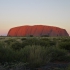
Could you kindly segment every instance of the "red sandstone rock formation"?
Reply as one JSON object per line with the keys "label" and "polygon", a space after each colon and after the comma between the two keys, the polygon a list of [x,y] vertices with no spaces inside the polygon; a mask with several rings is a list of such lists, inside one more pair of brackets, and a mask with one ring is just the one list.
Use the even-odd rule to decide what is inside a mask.
{"label": "red sandstone rock formation", "polygon": [[39,25],[36,25],[32,26],[23,26],[11,28],[8,33],[8,36],[31,36],[29,35],[36,36],[69,36],[69,35],[66,30],[58,27],[49,26]]}

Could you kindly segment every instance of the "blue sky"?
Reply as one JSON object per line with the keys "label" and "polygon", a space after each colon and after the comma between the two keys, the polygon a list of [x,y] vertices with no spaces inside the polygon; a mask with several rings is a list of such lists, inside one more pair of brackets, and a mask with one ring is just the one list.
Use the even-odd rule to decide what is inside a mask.
{"label": "blue sky", "polygon": [[66,29],[69,34],[70,34],[70,0],[0,0],[0,35],[7,35],[8,32],[10,28],[18,26],[27,25],[38,25],[36,24],[41,25],[46,25],[55,26]]}

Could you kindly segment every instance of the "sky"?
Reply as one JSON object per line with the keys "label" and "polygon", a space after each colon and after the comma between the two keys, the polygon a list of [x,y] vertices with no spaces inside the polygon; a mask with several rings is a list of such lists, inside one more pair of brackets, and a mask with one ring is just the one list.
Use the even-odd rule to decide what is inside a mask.
{"label": "sky", "polygon": [[3,35],[7,35],[8,32],[10,28],[18,26],[29,25],[46,25],[59,27],[65,29],[66,29],[66,30],[70,36],[70,0],[0,0],[0,36]]}

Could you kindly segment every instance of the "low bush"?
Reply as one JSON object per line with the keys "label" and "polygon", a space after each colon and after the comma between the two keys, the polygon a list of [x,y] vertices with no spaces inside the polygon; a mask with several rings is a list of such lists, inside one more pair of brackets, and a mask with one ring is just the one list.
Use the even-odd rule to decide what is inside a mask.
{"label": "low bush", "polygon": [[70,42],[63,42],[59,43],[59,48],[69,50],[70,52]]}
{"label": "low bush", "polygon": [[70,38],[62,38],[61,41],[64,42],[70,42]]}
{"label": "low bush", "polygon": [[0,42],[0,47],[5,47],[5,43],[4,42]]}
{"label": "low bush", "polygon": [[23,37],[25,38],[21,38],[22,41],[27,40],[27,38]]}
{"label": "low bush", "polygon": [[30,45],[34,45],[47,46],[51,46],[56,45],[56,42],[55,41],[51,41],[48,39],[40,39],[33,38],[25,40],[22,42],[23,47],[24,46]]}
{"label": "low bush", "polygon": [[31,46],[25,46],[25,48],[21,49],[20,52],[20,58],[23,58],[21,60],[26,63],[27,61],[29,63],[30,67],[38,67],[44,65],[48,62],[50,61],[50,57],[46,52],[46,51],[45,47],[37,46],[33,45]]}
{"label": "low bush", "polygon": [[16,51],[16,50],[20,50],[23,46],[22,44],[18,42],[14,42],[11,46],[12,49]]}
{"label": "low bush", "polygon": [[51,56],[51,61],[66,61],[68,59],[65,59],[69,56],[67,56],[68,52],[66,50],[57,48],[56,47],[52,47],[51,49],[51,46],[48,50]]}
{"label": "low bush", "polygon": [[9,45],[12,44],[10,43],[17,41],[14,39],[10,39],[3,41]]}
{"label": "low bush", "polygon": [[15,60],[16,56],[14,55],[16,55],[14,51],[12,49],[3,47],[0,47],[0,63],[10,62],[14,62],[16,59]]}

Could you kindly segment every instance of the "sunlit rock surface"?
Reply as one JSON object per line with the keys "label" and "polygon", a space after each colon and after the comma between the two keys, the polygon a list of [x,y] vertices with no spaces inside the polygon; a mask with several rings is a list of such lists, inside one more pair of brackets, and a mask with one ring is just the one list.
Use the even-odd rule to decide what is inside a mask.
{"label": "sunlit rock surface", "polygon": [[7,36],[53,36],[51,37],[60,36],[69,36],[69,35],[66,30],[58,27],[52,26],[38,25],[30,26],[26,25],[28,26],[24,26],[14,27],[10,29]]}

